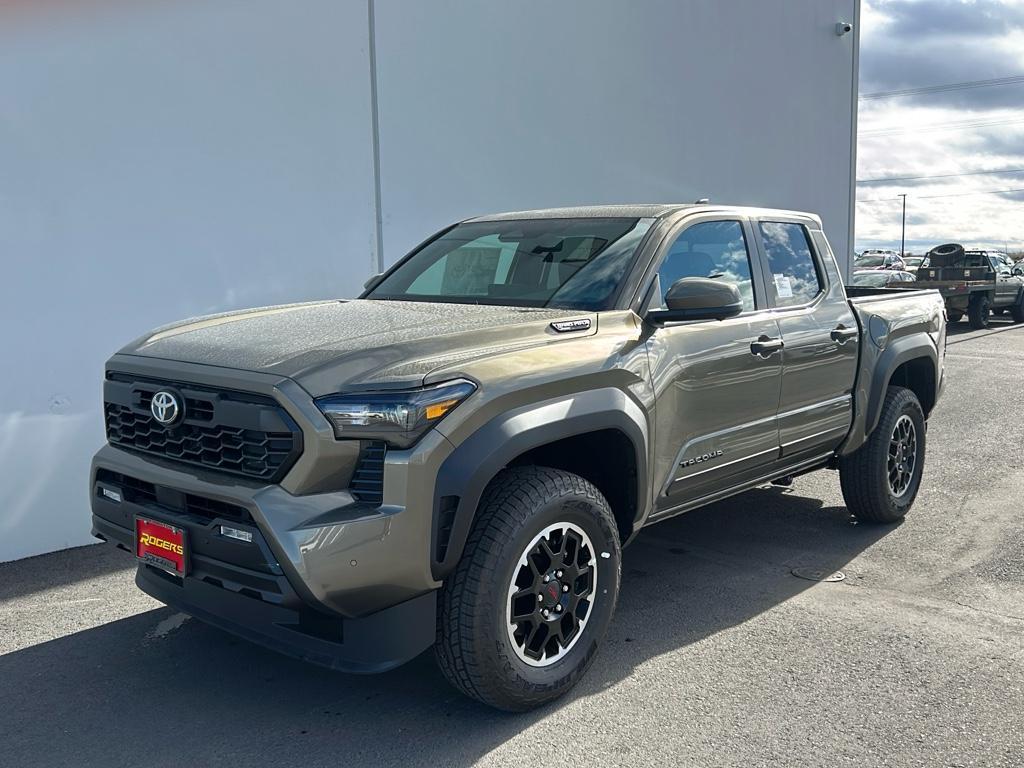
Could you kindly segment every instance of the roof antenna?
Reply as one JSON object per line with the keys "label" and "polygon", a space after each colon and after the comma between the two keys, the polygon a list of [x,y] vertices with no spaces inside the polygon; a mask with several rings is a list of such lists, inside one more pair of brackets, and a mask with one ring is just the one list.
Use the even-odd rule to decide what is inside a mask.
{"label": "roof antenna", "polygon": [[694,204],[707,204],[711,201],[710,200],[709,198],[701,198],[696,200]]}

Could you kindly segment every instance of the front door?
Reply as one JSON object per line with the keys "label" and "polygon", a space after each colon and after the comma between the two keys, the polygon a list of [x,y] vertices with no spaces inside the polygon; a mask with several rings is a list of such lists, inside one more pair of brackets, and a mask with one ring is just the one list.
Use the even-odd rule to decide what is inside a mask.
{"label": "front door", "polygon": [[655,455],[655,517],[754,477],[778,459],[779,445],[776,417],[782,369],[778,325],[766,305],[759,264],[752,258],[751,231],[746,220],[706,218],[685,222],[663,248],[650,306],[664,306],[664,295],[675,281],[685,277],[709,277],[736,284],[745,304],[741,315],[725,320],[679,322],[656,329],[646,341],[656,399]]}
{"label": "front door", "polygon": [[999,257],[990,255],[989,259],[996,276],[995,300],[994,304],[998,307],[1004,307],[1015,303],[1022,280],[1012,275],[1010,266]]}

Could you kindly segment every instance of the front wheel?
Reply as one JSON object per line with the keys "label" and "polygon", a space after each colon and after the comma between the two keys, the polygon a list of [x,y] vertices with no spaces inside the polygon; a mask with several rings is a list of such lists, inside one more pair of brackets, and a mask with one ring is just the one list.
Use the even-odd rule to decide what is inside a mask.
{"label": "front wheel", "polygon": [[968,308],[968,316],[970,327],[974,329],[985,329],[989,327],[989,323],[991,306],[991,298],[986,294],[978,294],[973,297],[970,302]]}
{"label": "front wheel", "polygon": [[1018,300],[1018,303],[1014,304],[1010,309],[1011,316],[1014,323],[1024,323],[1024,303]]}
{"label": "front wheel", "polygon": [[454,686],[467,695],[493,707],[509,711],[527,711],[565,694],[585,674],[614,613],[620,581],[620,544],[615,520],[604,496],[587,480],[565,471],[540,467],[517,467],[501,472],[486,489],[462,559],[441,590],[435,651],[440,668]]}
{"label": "front wheel", "polygon": [[963,312],[959,310],[950,310],[948,313],[948,323],[956,323],[961,321],[963,317]]}
{"label": "front wheel", "polygon": [[840,459],[839,465],[842,494],[849,510],[862,522],[883,523],[899,522],[907,513],[915,500],[921,482],[925,457],[926,436],[923,410],[914,391],[900,387],[890,386],[887,391],[879,422],[864,444],[853,453]]}

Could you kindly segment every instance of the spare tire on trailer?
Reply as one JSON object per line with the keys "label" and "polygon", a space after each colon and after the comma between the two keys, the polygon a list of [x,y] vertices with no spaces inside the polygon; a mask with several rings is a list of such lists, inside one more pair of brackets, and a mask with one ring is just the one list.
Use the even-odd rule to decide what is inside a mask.
{"label": "spare tire on trailer", "polygon": [[959,260],[963,259],[965,251],[962,245],[957,243],[949,243],[934,247],[926,254],[929,260],[929,266],[948,266]]}

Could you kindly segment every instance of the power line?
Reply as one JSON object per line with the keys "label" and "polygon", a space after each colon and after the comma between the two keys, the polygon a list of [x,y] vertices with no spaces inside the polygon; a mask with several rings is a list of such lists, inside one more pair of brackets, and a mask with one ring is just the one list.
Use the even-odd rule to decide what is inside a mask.
{"label": "power line", "polygon": [[907,177],[883,177],[857,180],[858,184],[913,181],[922,180],[933,179],[956,178],[968,176],[996,174],[1005,174],[1024,173],[1024,169],[1002,169],[998,170],[990,170],[970,172]]}
{"label": "power line", "polygon": [[951,91],[972,89],[976,88],[1009,85],[1024,83],[1024,75],[1019,75],[983,80],[978,80],[919,87],[863,94],[859,96],[859,100],[868,100],[930,94]]}
{"label": "power line", "polygon": [[[1024,192],[1024,188],[1013,188],[1015,189],[990,190],[960,193],[945,194],[939,195],[913,196],[914,200],[961,197],[967,196]],[[856,203],[869,203],[890,201],[898,198],[899,196],[891,198],[877,198],[866,200],[857,200]]]}
{"label": "power line", "polygon": [[881,136],[904,135],[902,134],[964,130],[995,126],[1016,124],[1024,122],[1023,118],[1009,118],[1005,119],[984,121],[980,120],[947,123],[943,125],[921,126],[893,128],[886,128],[863,131],[859,131],[858,138]]}

